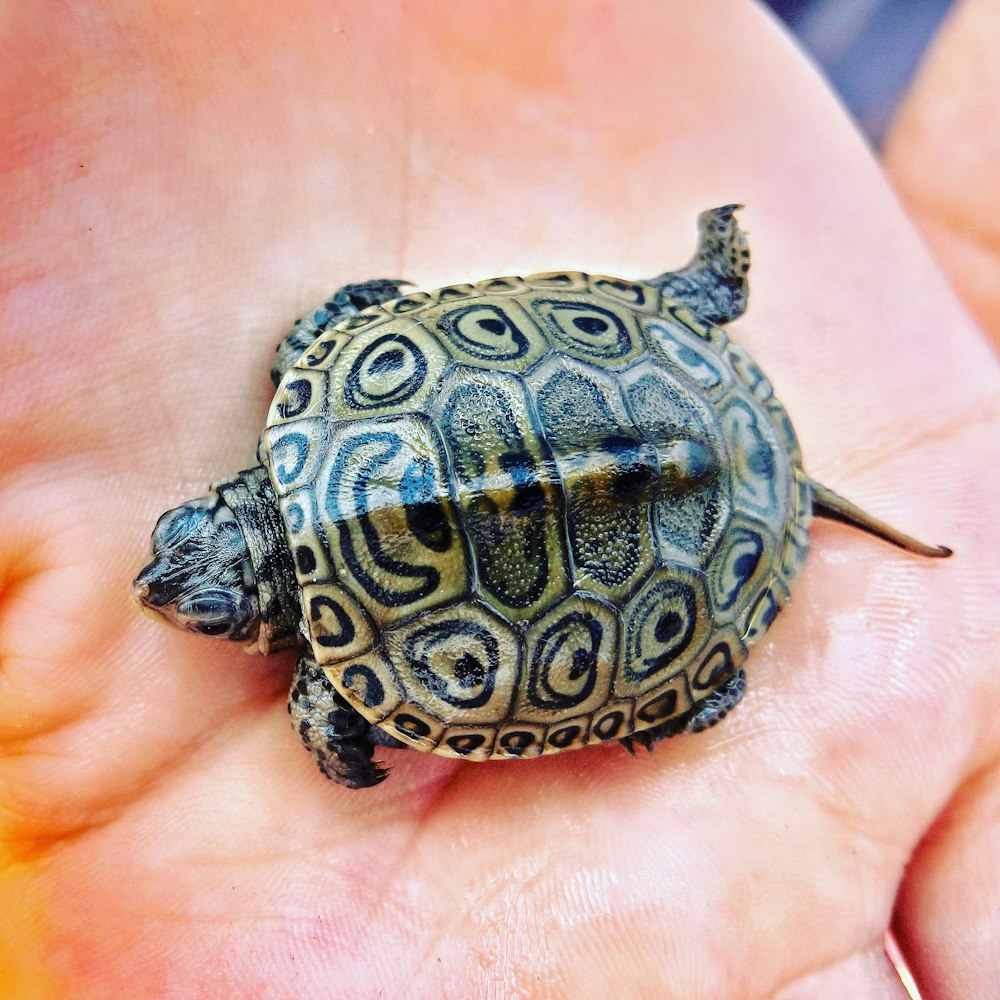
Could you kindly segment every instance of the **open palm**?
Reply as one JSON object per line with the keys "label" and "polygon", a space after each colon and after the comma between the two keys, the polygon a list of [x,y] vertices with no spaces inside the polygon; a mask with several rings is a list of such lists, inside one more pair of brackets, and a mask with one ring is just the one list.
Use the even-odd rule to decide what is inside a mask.
{"label": "open palm", "polygon": [[[540,4],[530,16],[488,6],[312,5],[208,6],[181,19],[167,3],[118,17],[82,5],[56,23],[46,4],[22,5],[7,71],[18,108],[0,210],[4,234],[0,548],[0,819],[3,835],[0,922],[12,997],[631,996],[705,998],[902,996],[880,944],[893,920],[930,996],[986,996],[1000,968],[988,942],[998,932],[995,816],[998,811],[997,533],[998,381],[990,353],[915,239],[873,161],[803,60],[754,7],[697,15],[693,5]],[[742,200],[754,261],[750,312],[730,331],[768,371],[801,434],[808,472],[905,530],[957,550],[949,563],[923,561],[831,524],[815,525],[812,554],[793,600],[749,662],[750,695],[724,726],[632,758],[616,744],[524,763],[474,765],[385,750],[391,778],[373,791],[350,791],[322,779],[289,727],[284,705],[293,655],[251,659],[229,645],[171,631],[138,614],[127,594],[156,514],[251,461],[269,396],[269,354],[292,320],[341,283],[384,275],[433,284],[569,266],[639,278],[685,262],[698,209]]]}

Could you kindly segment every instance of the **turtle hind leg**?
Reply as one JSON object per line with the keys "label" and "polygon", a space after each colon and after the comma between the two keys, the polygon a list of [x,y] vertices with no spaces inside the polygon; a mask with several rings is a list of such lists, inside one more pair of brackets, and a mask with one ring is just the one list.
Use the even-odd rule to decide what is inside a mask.
{"label": "turtle hind leg", "polygon": [[277,346],[271,369],[271,381],[277,387],[283,376],[295,363],[301,355],[325,330],[367,307],[391,300],[399,296],[401,286],[411,284],[407,281],[392,279],[373,279],[365,282],[345,285],[335,291],[323,305],[299,319],[291,331]]}
{"label": "turtle hind leg", "polygon": [[715,324],[724,324],[741,316],[747,308],[748,296],[747,274],[750,266],[750,255],[746,239],[735,217],[735,212],[744,206],[733,204],[705,211],[698,216],[699,244],[693,260],[684,268],[675,272],[667,272],[647,282],[685,305],[701,318]]}
{"label": "turtle hind leg", "polygon": [[335,689],[311,655],[303,654],[300,658],[289,695],[288,708],[293,725],[324,775],[334,781],[353,789],[375,786],[387,777],[389,771],[372,760],[376,745],[400,746],[392,737],[381,738],[383,734],[355,711]]}
{"label": "turtle hind leg", "polygon": [[699,733],[715,725],[728,715],[742,699],[746,691],[747,680],[745,671],[739,667],[727,682],[689,712],[644,730],[636,732],[620,741],[632,754],[636,744],[651,752],[655,742],[684,733]]}

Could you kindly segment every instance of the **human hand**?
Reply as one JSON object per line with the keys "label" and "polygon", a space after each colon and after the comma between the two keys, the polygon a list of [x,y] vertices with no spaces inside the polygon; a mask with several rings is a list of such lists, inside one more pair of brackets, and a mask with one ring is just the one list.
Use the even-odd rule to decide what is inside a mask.
{"label": "human hand", "polygon": [[1000,71],[995,56],[1000,39],[1000,8],[990,0],[965,0],[955,5],[934,41],[887,138],[884,156],[887,173],[944,271],[996,349],[1000,351],[1000,187],[996,167],[1000,149],[1000,117],[997,113],[997,95],[1000,91]]}
{"label": "human hand", "polygon": [[[6,234],[2,411],[6,463],[0,500],[0,784],[8,985],[13,997],[450,996],[902,997],[882,948],[883,931],[895,921],[933,996],[986,997],[1000,975],[996,953],[997,754],[997,375],[990,354],[903,218],[885,181],[824,86],[775,26],[752,6],[545,4],[520,15],[496,5],[414,7],[311,4],[299,8],[147,5],[128,14],[23,4],[8,40],[12,119],[0,228]],[[750,695],[720,727],[631,759],[617,744],[525,763],[475,765],[387,750],[390,780],[370,792],[351,792],[323,780],[289,729],[284,704],[292,656],[261,659],[150,623],[127,597],[155,515],[250,462],[267,403],[270,354],[292,320],[342,282],[386,274],[434,284],[567,266],[639,277],[683,264],[692,247],[695,212],[739,200],[753,255],[750,311],[729,331],[765,368],[799,429],[809,473],[909,532],[957,550],[950,562],[923,562],[832,524],[815,524],[812,553],[793,599],[749,661]],[[952,949],[932,946],[939,912],[950,914]]]}

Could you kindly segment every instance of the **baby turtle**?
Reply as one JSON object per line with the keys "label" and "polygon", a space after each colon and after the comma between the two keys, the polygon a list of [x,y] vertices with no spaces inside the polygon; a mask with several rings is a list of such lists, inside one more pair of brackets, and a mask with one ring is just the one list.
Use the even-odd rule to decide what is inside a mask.
{"label": "baby turtle", "polygon": [[747,685],[742,663],[784,605],[805,558],[813,515],[843,520],[921,556],[945,556],[864,513],[805,474],[791,422],[758,365],[719,328],[746,310],[749,251],[730,204],[701,214],[698,254],[685,269],[640,282],[570,271],[500,278],[401,295],[402,281],[376,280],[342,287],[280,342],[271,375],[277,389],[258,448],[259,463],[162,516],[152,533],[152,559],[132,585],[137,601],[183,629],[242,642],[263,654],[294,646],[300,653],[288,705],[296,728],[325,775],[352,788],[376,785],[388,772],[373,760],[375,747],[405,747],[473,761],[533,757],[611,740],[648,747],[661,738],[711,727],[739,701]]}

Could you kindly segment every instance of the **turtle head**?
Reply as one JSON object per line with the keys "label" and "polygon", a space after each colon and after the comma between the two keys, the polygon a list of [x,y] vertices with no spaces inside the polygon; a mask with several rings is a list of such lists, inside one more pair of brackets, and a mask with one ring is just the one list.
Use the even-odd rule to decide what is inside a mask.
{"label": "turtle head", "polygon": [[161,515],[150,539],[152,559],[134,580],[131,592],[140,606],[185,630],[247,643],[247,650],[268,653],[296,644],[301,616],[299,590],[276,499],[266,469],[259,464],[211,487],[208,496],[190,501]]}
{"label": "turtle head", "polygon": [[247,541],[234,513],[214,488],[207,497],[192,500],[164,513],[157,522],[151,537],[151,560],[138,575],[132,585],[133,596],[143,609],[155,612],[176,626],[199,634],[249,642],[256,638],[260,622],[258,593]]}

